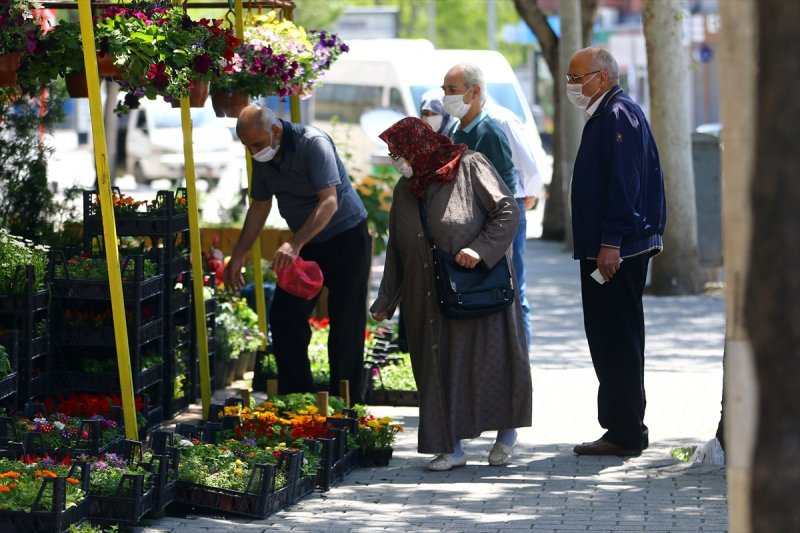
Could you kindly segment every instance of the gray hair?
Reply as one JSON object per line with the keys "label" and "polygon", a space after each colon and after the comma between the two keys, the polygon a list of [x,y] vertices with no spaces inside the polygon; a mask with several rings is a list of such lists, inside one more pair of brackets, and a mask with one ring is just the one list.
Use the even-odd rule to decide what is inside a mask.
{"label": "gray hair", "polygon": [[273,125],[280,125],[278,120],[273,111],[268,108],[254,104],[249,106],[250,110],[247,108],[241,113],[237,121],[236,129],[237,133],[252,127],[256,127],[263,131],[269,131]]}
{"label": "gray hair", "polygon": [[480,88],[481,106],[485,104],[487,97],[485,79],[481,70],[477,65],[470,63],[462,63],[462,70],[463,80],[466,87],[469,88],[477,84]]}
{"label": "gray hair", "polygon": [[616,82],[619,80],[619,69],[617,61],[610,52],[606,49],[598,47],[592,47],[588,49],[595,70],[604,70],[607,74],[611,81]]}

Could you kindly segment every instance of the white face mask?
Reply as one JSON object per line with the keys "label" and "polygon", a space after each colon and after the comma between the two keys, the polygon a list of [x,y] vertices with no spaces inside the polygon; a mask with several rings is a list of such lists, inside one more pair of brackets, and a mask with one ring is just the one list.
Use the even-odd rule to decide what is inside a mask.
{"label": "white face mask", "polygon": [[278,151],[280,147],[280,142],[274,147],[268,146],[263,149],[255,154],[251,155],[252,159],[259,162],[269,162],[274,158]]}
{"label": "white face mask", "polygon": [[596,73],[583,84],[566,84],[566,94],[569,101],[576,106],[582,109],[586,110],[591,100],[599,90],[599,87],[592,95],[588,96],[582,93],[583,87],[585,84],[590,82],[598,73]]}
{"label": "white face mask", "polygon": [[464,102],[464,96],[470,91],[468,91],[462,95],[444,95],[443,102],[444,110],[451,115],[459,119],[460,119],[470,110],[471,106],[470,104]]}
{"label": "white face mask", "polygon": [[403,177],[407,178],[411,178],[413,175],[413,170],[411,166],[404,158],[400,157],[395,161],[390,162],[394,168],[400,172]]}
{"label": "white face mask", "polygon": [[443,119],[443,115],[431,115],[427,116],[423,116],[422,119],[424,121],[431,127],[433,131],[438,132],[442,125]]}

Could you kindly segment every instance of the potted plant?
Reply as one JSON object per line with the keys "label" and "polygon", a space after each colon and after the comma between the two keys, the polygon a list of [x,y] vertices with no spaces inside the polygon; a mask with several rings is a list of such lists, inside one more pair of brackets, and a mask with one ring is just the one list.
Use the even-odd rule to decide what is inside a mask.
{"label": "potted plant", "polygon": [[396,435],[403,430],[401,425],[393,423],[391,417],[378,418],[368,413],[362,408],[359,414],[358,430],[354,435],[348,436],[349,446],[358,450],[358,458],[359,466],[365,467],[386,466],[391,458]]}
{"label": "potted plant", "polygon": [[[290,21],[281,19],[275,10],[266,14],[253,17],[248,21],[243,40],[212,85],[212,102],[217,102],[215,110],[219,116],[238,116],[238,111],[247,104],[247,99],[270,95],[288,96],[292,94],[307,97],[322,74],[340,54],[347,51],[348,47],[333,34],[315,31],[308,32]],[[227,109],[223,103],[224,98],[235,99],[237,104]]]}
{"label": "potted plant", "polygon": [[0,0],[0,88],[13,87],[17,82],[16,73],[20,66],[22,52],[31,50],[36,47],[37,41],[40,34],[39,26],[35,21],[33,9],[41,9],[41,3],[36,0]]}
{"label": "potted plant", "polygon": [[152,99],[159,95],[171,102],[176,102],[193,92],[197,98],[192,104],[201,107],[208,92],[208,83],[226,54],[232,56],[237,41],[230,31],[221,27],[222,21],[203,19],[195,22],[178,6],[152,1],[137,1],[126,4],[108,6],[96,22],[96,36],[100,54],[113,56],[115,66],[125,66],[121,76],[121,85],[129,91],[123,106],[118,107],[118,112],[125,112],[127,108],[137,107],[140,97]]}
{"label": "potted plant", "polygon": [[68,94],[74,98],[88,97],[88,90],[81,37],[80,25],[75,22],[60,20],[58,24],[46,34],[45,46],[49,59],[57,65],[59,74],[64,77]]}
{"label": "potted plant", "polygon": [[255,359],[255,352],[263,343],[264,335],[258,328],[257,315],[247,304],[245,299],[234,295],[226,291],[217,291],[218,302],[216,319],[218,346],[217,355],[227,361],[231,379],[235,378],[240,379],[245,371],[251,369]]}

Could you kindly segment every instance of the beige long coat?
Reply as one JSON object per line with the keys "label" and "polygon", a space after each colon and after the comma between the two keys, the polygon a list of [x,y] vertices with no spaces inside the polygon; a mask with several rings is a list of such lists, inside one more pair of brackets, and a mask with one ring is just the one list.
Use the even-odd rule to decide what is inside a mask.
{"label": "beige long coat", "polygon": [[[432,274],[431,253],[423,234],[416,198],[411,193],[408,179],[400,179],[394,190],[385,267],[377,299],[370,309],[374,312],[386,310],[391,317],[399,303],[403,315],[413,369],[420,397],[419,453],[452,453],[455,440],[477,437],[484,431],[529,426],[531,422],[532,389],[530,367],[526,346],[521,308],[518,297],[513,306],[492,315],[467,320],[454,320],[443,317],[438,308]],[[479,153],[468,151],[463,154],[456,179],[444,185],[434,183],[427,191],[427,219],[430,233],[439,248],[452,254],[465,247],[473,248],[490,268],[499,260],[511,261],[511,246],[519,221],[520,214],[514,198],[485,157]]]}

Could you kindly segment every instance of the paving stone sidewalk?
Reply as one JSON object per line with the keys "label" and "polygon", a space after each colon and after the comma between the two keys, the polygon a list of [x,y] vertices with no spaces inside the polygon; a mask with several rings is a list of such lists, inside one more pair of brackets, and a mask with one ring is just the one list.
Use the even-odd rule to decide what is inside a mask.
{"label": "paving stone sidewalk", "polygon": [[647,340],[646,384],[648,399],[646,421],[650,429],[651,447],[639,458],[577,457],[571,451],[575,443],[596,439],[603,433],[596,421],[596,382],[583,332],[577,266],[560,244],[529,240],[527,257],[529,293],[533,308],[535,345],[531,355],[534,390],[534,426],[521,430],[513,461],[508,467],[489,467],[486,458],[494,436],[489,433],[465,444],[469,465],[444,474],[424,471],[428,457],[416,453],[417,408],[373,407],[375,414],[391,416],[405,425],[389,468],[357,469],[328,493],[317,492],[292,507],[259,521],[226,518],[207,515],[169,516],[152,522],[137,532],[168,531],[178,533],[210,531],[393,532],[510,532],[528,530],[543,532],[727,532],[727,498],[724,466],[680,464],[670,456],[671,448],[701,444],[713,437],[720,412],[724,331],[724,300],[718,295],[661,298],[645,297]]}

